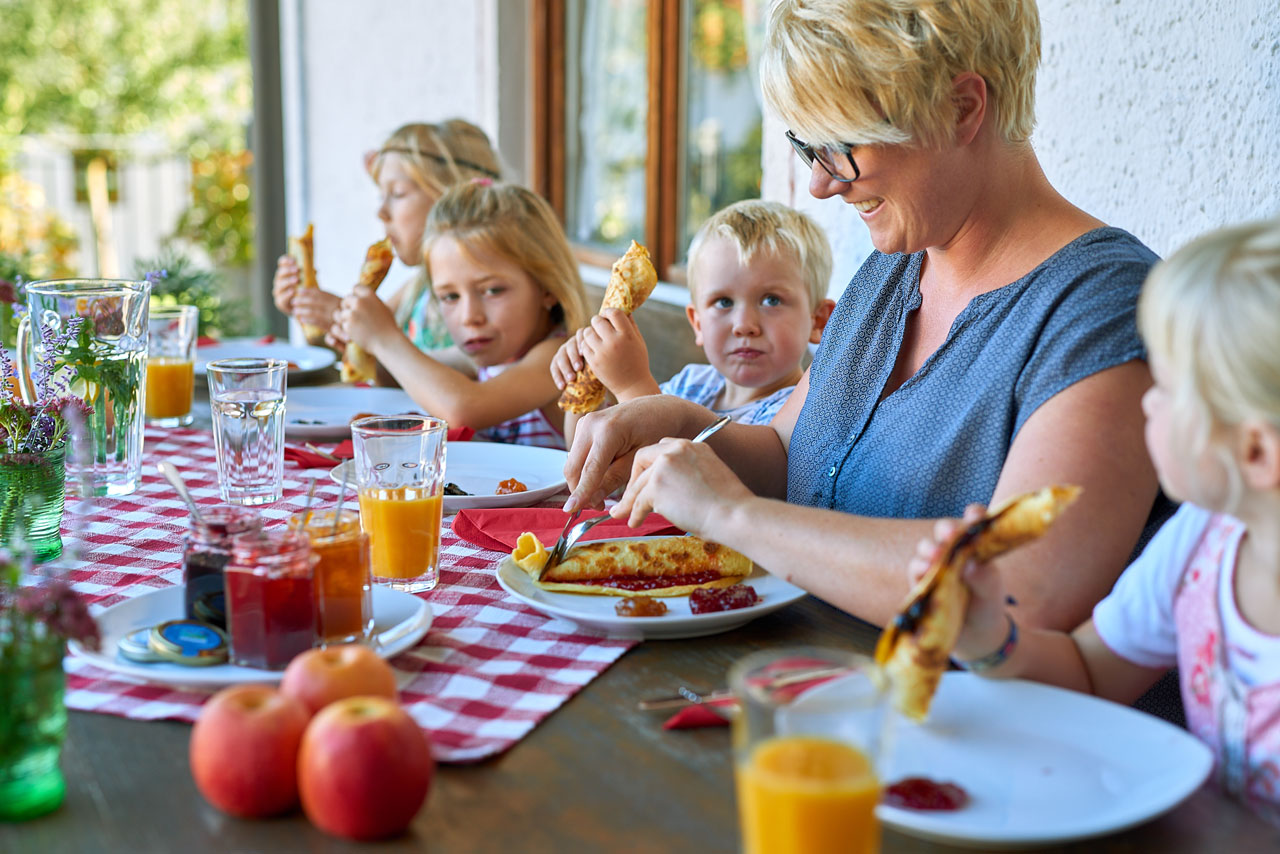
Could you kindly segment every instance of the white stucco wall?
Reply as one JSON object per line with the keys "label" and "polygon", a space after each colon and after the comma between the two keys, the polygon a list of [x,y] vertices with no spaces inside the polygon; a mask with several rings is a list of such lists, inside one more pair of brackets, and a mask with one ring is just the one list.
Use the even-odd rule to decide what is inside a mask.
{"label": "white stucco wall", "polygon": [[[1041,0],[1043,60],[1038,80],[1035,147],[1048,177],[1067,198],[1107,222],[1129,230],[1164,255],[1194,235],[1220,225],[1280,213],[1280,8],[1275,0]],[[318,264],[325,288],[348,291],[368,242],[380,235],[374,190],[361,165],[361,155],[403,121],[460,115],[475,121],[495,139],[514,178],[522,179],[529,149],[527,49],[530,38],[526,0],[363,0],[357,25],[352,3],[341,0],[282,0],[282,60],[284,68],[288,221],[291,234],[316,221]],[[826,227],[836,253],[831,292],[838,295],[871,248],[865,227],[839,199],[820,202],[807,196],[807,175],[782,136],[781,124],[766,118],[763,194],[811,213]],[[680,302],[686,291],[672,286],[668,298]],[[398,268],[390,280],[393,285],[406,277]]]}
{"label": "white stucco wall", "polygon": [[[349,291],[356,278],[367,245],[384,234],[375,212],[379,202],[375,186],[363,170],[363,152],[377,148],[394,128],[409,121],[436,121],[456,116],[475,122],[494,139],[517,180],[526,161],[524,123],[525,42],[498,41],[498,19],[504,15],[514,29],[522,29],[526,8],[522,0],[360,0],[281,0],[281,53],[284,106],[287,222],[290,235],[301,232],[309,220],[316,224],[316,265],[322,287],[340,294]],[[397,288],[410,274],[397,262],[384,287]]]}
{"label": "white stucco wall", "polygon": [[[1037,85],[1037,127],[1032,141],[1049,180],[1072,202],[1109,223],[1131,231],[1163,256],[1199,233],[1224,225],[1280,213],[1280,7],[1275,0],[1040,0],[1044,53]],[[781,135],[783,128],[774,121],[766,127],[764,196],[789,203],[815,216],[827,228],[836,256],[831,293],[838,294],[871,249],[866,228],[839,199],[818,202],[807,195],[807,174]]]}

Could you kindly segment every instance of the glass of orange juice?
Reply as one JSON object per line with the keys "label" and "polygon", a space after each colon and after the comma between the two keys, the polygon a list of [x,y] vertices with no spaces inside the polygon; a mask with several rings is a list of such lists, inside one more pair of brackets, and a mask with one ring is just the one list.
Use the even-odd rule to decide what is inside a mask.
{"label": "glass of orange juice", "polygon": [[747,854],[874,854],[880,850],[880,826],[875,811],[881,793],[876,769],[886,717],[884,697],[872,675],[873,663],[863,655],[832,649],[775,649],[753,654],[735,663],[730,672],[730,684],[740,703],[733,734],[742,849]]}
{"label": "glass of orange juice", "polygon": [[354,458],[362,527],[370,538],[373,580],[411,593],[433,590],[438,581],[438,554],[442,517],[447,423],[424,415],[371,416],[352,422]]}
{"label": "glass of orange juice", "polygon": [[194,306],[178,305],[151,308],[149,318],[145,411],[147,423],[164,427],[184,426],[191,423],[198,321],[198,308]]}

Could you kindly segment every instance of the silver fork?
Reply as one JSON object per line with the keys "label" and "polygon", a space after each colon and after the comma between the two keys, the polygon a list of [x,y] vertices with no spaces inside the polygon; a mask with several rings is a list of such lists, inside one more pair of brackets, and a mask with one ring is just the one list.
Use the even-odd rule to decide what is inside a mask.
{"label": "silver fork", "polygon": [[[580,522],[576,522],[584,510],[579,509],[568,519],[560,537],[549,553],[548,558],[538,575],[539,579],[550,569],[563,560],[568,552],[585,533],[593,526],[612,517],[608,513]],[[692,443],[701,443],[712,436],[730,421],[730,416],[723,415],[693,438]]]}
{"label": "silver fork", "polygon": [[566,528],[549,554],[548,559],[539,575],[539,579],[548,570],[563,560],[567,553],[590,528],[612,517],[607,513],[574,524],[583,511],[579,510],[572,515],[566,524]]}

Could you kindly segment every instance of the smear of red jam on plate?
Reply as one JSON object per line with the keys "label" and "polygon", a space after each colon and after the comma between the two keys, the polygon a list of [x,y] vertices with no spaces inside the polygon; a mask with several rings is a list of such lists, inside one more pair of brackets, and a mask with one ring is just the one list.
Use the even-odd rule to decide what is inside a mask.
{"label": "smear of red jam on plate", "polygon": [[733,610],[753,606],[760,600],[753,587],[740,584],[723,588],[703,588],[692,591],[689,598],[691,611],[695,614]]}
{"label": "smear of red jam on plate", "polygon": [[890,806],[906,809],[934,811],[952,811],[960,809],[967,805],[969,797],[966,791],[956,784],[947,782],[938,782],[922,777],[910,777],[899,781],[886,788],[882,799],[884,803]]}

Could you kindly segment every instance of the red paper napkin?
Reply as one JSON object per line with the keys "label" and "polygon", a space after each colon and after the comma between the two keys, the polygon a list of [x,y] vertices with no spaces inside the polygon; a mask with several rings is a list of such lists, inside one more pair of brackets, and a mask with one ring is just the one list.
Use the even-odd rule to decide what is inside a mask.
{"label": "red paper napkin", "polygon": [[328,452],[339,460],[330,459],[303,447],[286,445],[284,451],[284,458],[297,464],[302,468],[332,468],[339,461],[353,458],[352,441],[347,439]]}
{"label": "red paper napkin", "polygon": [[[556,508],[495,508],[491,509],[466,509],[459,512],[453,523],[452,529],[455,535],[480,547],[494,551],[509,552],[513,550],[521,533],[527,531],[535,533],[542,542],[549,547],[558,539],[570,515]],[[629,528],[624,520],[613,520],[600,523],[589,530],[584,536],[584,541],[629,537],[659,535],[678,535],[684,532],[656,513],[651,514],[638,529]],[[583,513],[582,519],[604,514],[600,512]]]}
{"label": "red paper napkin", "polygon": [[735,698],[726,698],[719,700],[715,700],[702,704],[693,704],[682,709],[667,720],[663,725],[664,730],[721,726],[729,725],[728,719],[706,708],[707,704],[723,710],[731,717],[737,707],[737,702]]}
{"label": "red paper napkin", "polygon": [[199,336],[197,339],[197,346],[200,347],[215,346],[219,344],[219,339],[209,336]]}

